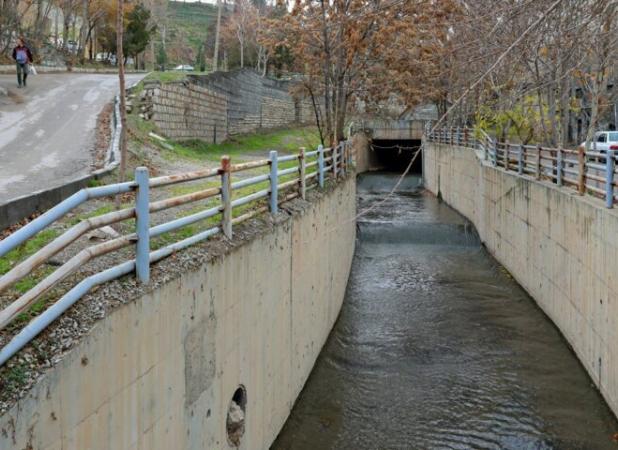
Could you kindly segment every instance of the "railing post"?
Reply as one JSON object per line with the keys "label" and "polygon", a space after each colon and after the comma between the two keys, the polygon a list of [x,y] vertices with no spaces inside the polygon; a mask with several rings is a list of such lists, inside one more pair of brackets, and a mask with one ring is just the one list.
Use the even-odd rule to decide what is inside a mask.
{"label": "railing post", "polygon": [[490,143],[493,152],[492,163],[494,167],[497,167],[498,162],[497,159],[497,141],[493,139],[490,138]]}
{"label": "railing post", "polygon": [[229,156],[226,155],[221,157],[221,167],[220,171],[221,175],[221,197],[223,209],[222,214],[222,230],[224,234],[228,239],[232,239],[232,217],[231,194],[231,165]]}
{"label": "railing post", "polygon": [[539,144],[537,147],[537,154],[536,165],[535,176],[537,180],[540,179],[542,166],[541,165],[541,147]]}
{"label": "railing post", "polygon": [[343,174],[347,173],[347,169],[346,165],[347,161],[346,156],[344,141],[340,141],[339,146],[341,150],[340,151],[340,168],[339,172],[343,175]]}
{"label": "railing post", "polygon": [[578,167],[579,171],[578,176],[578,191],[580,195],[584,195],[585,191],[585,154],[584,149],[581,145],[578,149]]}
{"label": "railing post", "polygon": [[557,163],[556,178],[556,184],[560,187],[562,186],[563,182],[563,153],[561,148],[558,148],[557,150],[556,165]]}
{"label": "railing post", "polygon": [[459,125],[456,129],[456,134],[457,146],[461,146],[461,131]]}
{"label": "railing post", "polygon": [[278,211],[278,155],[277,151],[270,151],[270,210],[271,214],[276,214]]}
{"label": "railing post", "polygon": [[318,150],[318,179],[319,187],[322,188],[324,187],[324,150],[323,145],[319,145]]}
{"label": "railing post", "polygon": [[306,181],[305,176],[306,172],[305,149],[304,147],[300,147],[298,158],[299,162],[299,193],[301,198],[305,200],[306,194]]}
{"label": "railing post", "polygon": [[147,167],[137,167],[135,170],[135,182],[137,183],[136,202],[135,210],[136,214],[136,232],[137,236],[136,253],[136,274],[139,282],[145,284],[149,283],[149,270],[150,266],[149,261],[150,248],[149,239],[149,175]]}
{"label": "railing post", "polygon": [[348,156],[350,163],[350,167],[355,167],[356,161],[355,163],[354,156],[354,147],[352,144],[352,140],[351,142],[349,137],[346,143],[348,147]]}
{"label": "railing post", "polygon": [[464,145],[467,147],[469,147],[468,142],[468,128],[466,127],[464,127]]}
{"label": "railing post", "polygon": [[509,152],[511,148],[510,144],[504,143],[504,152],[502,155],[502,163],[504,166],[504,170],[509,170]]}
{"label": "railing post", "polygon": [[333,178],[336,179],[337,177],[338,172],[337,167],[337,151],[338,147],[336,146],[334,146],[332,150],[332,159],[331,163],[332,163],[333,174]]}
{"label": "railing post", "polygon": [[518,150],[518,173],[519,175],[523,175],[523,171],[524,161],[523,156],[524,158],[524,147],[523,145],[519,145]]}
{"label": "railing post", "polygon": [[614,192],[614,180],[615,154],[613,150],[607,150],[606,165],[606,208],[613,208]]}

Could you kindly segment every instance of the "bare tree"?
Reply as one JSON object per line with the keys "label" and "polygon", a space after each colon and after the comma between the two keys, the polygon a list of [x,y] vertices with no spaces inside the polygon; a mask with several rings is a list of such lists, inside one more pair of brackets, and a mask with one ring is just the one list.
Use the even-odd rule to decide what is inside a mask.
{"label": "bare tree", "polygon": [[220,37],[221,25],[221,21],[222,11],[223,5],[221,0],[217,0],[218,11],[217,16],[217,21],[215,39],[214,53],[212,66],[214,71],[218,70],[219,49]]}
{"label": "bare tree", "polygon": [[120,150],[119,181],[124,182],[126,178],[127,155],[126,122],[126,101],[125,84],[124,61],[123,42],[124,20],[124,0],[117,0],[117,25],[116,29],[117,41],[116,58],[118,66],[119,86],[120,110],[121,126],[122,130],[120,140]]}

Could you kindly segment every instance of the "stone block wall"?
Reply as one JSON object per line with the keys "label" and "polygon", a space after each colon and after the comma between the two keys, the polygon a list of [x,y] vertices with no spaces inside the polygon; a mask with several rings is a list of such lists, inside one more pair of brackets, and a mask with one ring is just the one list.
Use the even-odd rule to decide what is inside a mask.
{"label": "stone block wall", "polygon": [[190,83],[171,83],[159,85],[152,90],[152,94],[147,97],[151,99],[152,105],[152,118],[157,126],[166,136],[176,140],[191,139],[201,139],[208,142],[221,142],[227,138],[227,117],[228,101],[224,95],[201,86]]}
{"label": "stone block wall", "polygon": [[222,142],[231,136],[284,127],[295,124],[311,124],[316,122],[311,102],[304,99],[296,98],[290,94],[290,82],[265,78],[250,69],[231,72],[218,72],[203,76],[189,75],[187,80],[181,82],[147,86],[145,97],[152,105],[152,119],[163,134],[175,140],[199,139],[209,142]]}

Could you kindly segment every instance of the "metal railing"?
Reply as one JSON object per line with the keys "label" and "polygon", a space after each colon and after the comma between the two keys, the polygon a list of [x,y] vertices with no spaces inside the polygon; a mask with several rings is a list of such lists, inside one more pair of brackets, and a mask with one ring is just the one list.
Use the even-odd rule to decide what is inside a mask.
{"label": "metal railing", "polygon": [[[346,140],[333,148],[320,147],[312,152],[301,148],[298,154],[280,156],[277,151],[271,151],[268,159],[233,165],[229,157],[223,156],[220,168],[152,178],[145,167],[136,168],[134,181],[83,189],[7,237],[0,242],[0,258],[21,245],[80,205],[90,200],[135,192],[135,206],[111,212],[82,220],[0,277],[0,294],[12,286],[87,233],[112,224],[135,219],[135,229],[133,233],[115,238],[83,249],[0,312],[0,330],[4,329],[45,294],[90,261],[96,258],[135,245],[135,258],[85,278],[19,331],[5,347],[0,350],[0,367],[65,311],[96,286],[134,272],[139,282],[148,284],[150,276],[150,265],[180,250],[220,233],[231,239],[233,234],[233,226],[268,211],[276,215],[281,203],[297,197],[305,198],[307,190],[317,187],[324,187],[326,178],[336,180],[351,169],[353,162],[352,146]],[[152,251],[150,239],[217,216],[221,217],[217,225],[197,232],[189,237]],[[183,195],[151,202],[150,190],[172,185],[219,178],[217,185]],[[204,208],[174,220],[153,226],[150,219],[151,214],[203,200],[219,198],[216,205]],[[233,181],[233,176],[242,171],[266,169],[266,173]],[[256,191],[242,197],[233,199],[233,192],[251,186]],[[234,217],[235,210],[251,203],[253,208]],[[279,167],[284,163],[292,167]]]}
{"label": "metal railing", "polygon": [[604,199],[606,208],[612,208],[617,201],[615,193],[617,184],[616,162],[617,154],[616,150],[599,151],[591,150],[587,151],[581,146],[577,150],[562,148],[553,148],[537,145],[527,145],[496,141],[481,130],[475,130],[467,128],[442,128],[430,133],[426,138],[431,142],[474,148],[481,151],[483,159],[496,167],[538,180],[548,181],[559,186],[563,186],[576,190],[581,196],[585,194]]}

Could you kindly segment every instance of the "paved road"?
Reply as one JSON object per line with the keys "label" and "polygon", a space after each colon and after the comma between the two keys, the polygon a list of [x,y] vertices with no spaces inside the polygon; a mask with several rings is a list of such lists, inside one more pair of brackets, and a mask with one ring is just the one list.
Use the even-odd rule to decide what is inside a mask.
{"label": "paved road", "polygon": [[[27,89],[16,89],[15,75],[0,75],[0,205],[18,197],[40,190],[54,187],[87,174],[91,168],[95,134],[96,119],[105,104],[110,101],[118,90],[117,76],[101,74],[68,74],[48,74],[29,77]],[[137,81],[144,75],[128,75],[127,80],[128,85]],[[9,90],[9,96],[2,95],[3,88]]]}

